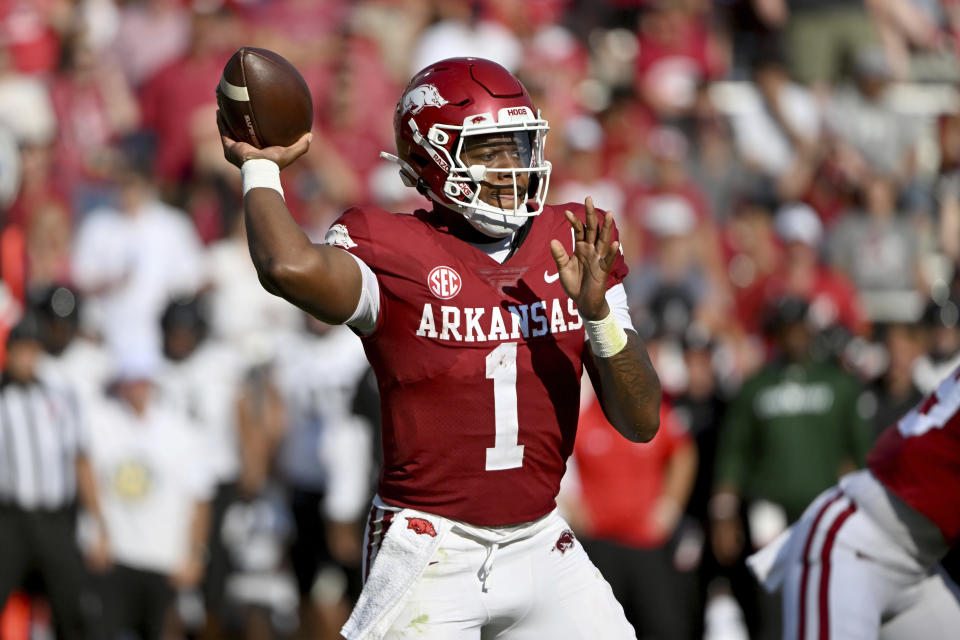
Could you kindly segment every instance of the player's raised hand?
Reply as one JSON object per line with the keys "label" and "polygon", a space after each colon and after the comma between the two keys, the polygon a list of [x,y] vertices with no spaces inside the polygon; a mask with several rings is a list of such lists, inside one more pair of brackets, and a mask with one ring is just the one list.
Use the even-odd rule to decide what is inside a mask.
{"label": "player's raised hand", "polygon": [[287,147],[273,146],[261,149],[247,143],[234,140],[227,135],[227,129],[218,110],[216,115],[225,157],[228,161],[238,167],[242,166],[243,162],[250,159],[261,158],[273,161],[282,169],[294,162],[299,157],[306,153],[309,148],[313,133],[306,133],[293,144]]}
{"label": "player's raised hand", "polygon": [[611,241],[613,219],[609,212],[604,216],[603,225],[599,224],[592,198],[587,197],[584,203],[586,214],[586,224],[569,211],[564,212],[574,231],[574,251],[572,256],[567,254],[561,242],[555,239],[551,241],[550,249],[558,268],[561,283],[568,296],[575,302],[581,315],[587,320],[601,320],[610,313],[605,297],[607,277],[613,265],[619,250],[619,241]]}

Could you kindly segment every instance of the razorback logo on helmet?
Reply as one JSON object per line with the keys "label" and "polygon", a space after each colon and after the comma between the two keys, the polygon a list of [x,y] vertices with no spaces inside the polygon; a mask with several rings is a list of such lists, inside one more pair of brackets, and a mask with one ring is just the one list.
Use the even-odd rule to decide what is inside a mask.
{"label": "razorback logo on helmet", "polygon": [[563,554],[569,549],[573,547],[575,542],[575,536],[571,530],[567,529],[562,532],[556,542],[554,548],[550,551],[557,550],[562,554]]}
{"label": "razorback logo on helmet", "polygon": [[425,519],[417,517],[407,517],[406,519],[408,523],[407,528],[414,531],[417,535],[428,535],[432,537],[436,537],[436,531],[432,523]]}
{"label": "razorback logo on helmet", "polygon": [[341,224],[334,224],[326,233],[324,239],[324,243],[328,245],[338,246],[345,249],[349,249],[358,246],[355,242],[353,242],[345,225]]}
{"label": "razorback logo on helmet", "polygon": [[474,116],[474,117],[470,119],[471,124],[478,124],[486,121],[488,117],[481,115],[477,116]]}
{"label": "razorback logo on helmet", "polygon": [[414,88],[403,97],[402,103],[404,111],[409,111],[413,116],[419,113],[427,106],[439,108],[449,103],[440,94],[437,88],[431,84],[424,84]]}
{"label": "razorback logo on helmet", "polygon": [[452,268],[448,266],[437,266],[430,271],[427,278],[428,285],[432,293],[438,298],[446,300],[454,297],[460,292],[462,285],[462,280],[458,273]]}

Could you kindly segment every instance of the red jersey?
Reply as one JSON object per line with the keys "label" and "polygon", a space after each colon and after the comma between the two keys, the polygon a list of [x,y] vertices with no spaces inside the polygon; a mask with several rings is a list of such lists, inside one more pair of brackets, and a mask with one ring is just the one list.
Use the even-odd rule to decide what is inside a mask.
{"label": "red jersey", "polygon": [[960,542],[960,367],[939,385],[938,389],[899,420],[897,424],[887,428],[881,435],[867,459],[868,468],[891,491],[938,526],[949,546]]}
{"label": "red jersey", "polygon": [[154,133],[157,141],[154,172],[157,177],[172,182],[179,180],[190,171],[194,157],[193,125],[202,109],[211,108],[216,103],[211,87],[216,87],[222,74],[224,61],[230,54],[216,54],[212,53],[198,59],[183,57],[157,70],[145,83],[140,94],[140,105],[144,126]]}
{"label": "red jersey", "polygon": [[[417,211],[412,215],[392,214],[373,208],[353,208],[344,213],[331,228],[338,232],[339,244],[364,261],[377,276],[380,289],[380,314],[376,331],[363,339],[366,354],[376,374],[381,395],[384,462],[377,492],[387,504],[410,507],[481,526],[496,526],[530,521],[551,512],[575,437],[585,339],[582,320],[560,283],[548,243],[557,238],[572,255],[574,238],[562,211],[569,210],[585,220],[584,205],[547,206],[534,220],[523,243],[503,265],[451,233],[440,212]],[[608,279],[608,287],[620,283],[628,268],[619,256]]]}
{"label": "red jersey", "polygon": [[667,402],[661,403],[660,418],[661,425],[656,435],[647,445],[638,446],[619,436],[606,419],[596,398],[592,398],[592,402],[581,415],[575,451],[582,495],[589,518],[589,532],[592,537],[611,540],[636,548],[649,549],[660,547],[666,543],[671,532],[662,532],[653,520],[653,511],[662,492],[668,466],[677,451],[692,444],[692,439],[682,422],[676,418]]}

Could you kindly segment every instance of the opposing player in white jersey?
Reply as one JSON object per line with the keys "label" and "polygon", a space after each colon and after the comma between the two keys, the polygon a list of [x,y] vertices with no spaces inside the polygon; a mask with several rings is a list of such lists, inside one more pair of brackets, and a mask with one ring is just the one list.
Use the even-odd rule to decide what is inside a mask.
{"label": "opposing player in white jersey", "polygon": [[306,137],[292,147],[259,149],[224,138],[225,157],[242,167],[248,239],[253,260],[263,285],[328,323],[345,323],[360,335],[380,388],[384,461],[364,540],[366,581],[355,609],[342,633],[348,638],[478,639],[495,638],[623,639],[636,637],[611,591],[556,510],[555,496],[576,436],[581,373],[587,368],[608,421],[631,442],[648,442],[659,429],[660,384],[641,340],[631,329],[622,279],[628,274],[612,217],[585,204],[545,205],[551,167],[543,154],[547,127],[522,84],[502,66],[475,57],[438,61],[413,77],[395,109],[396,157],[403,181],[427,197],[432,206],[405,216],[371,207],[352,207],[328,230],[325,246],[312,245],[291,219],[279,192],[278,170],[306,151]]}
{"label": "opposing player in white jersey", "polygon": [[937,563],[960,539],[960,368],[955,369],[935,391],[882,433],[867,459],[868,469],[845,475],[836,486],[820,495],[791,529],[747,561],[769,591],[783,587],[784,640],[831,639],[856,640],[895,639],[934,640],[960,637],[960,591]]}

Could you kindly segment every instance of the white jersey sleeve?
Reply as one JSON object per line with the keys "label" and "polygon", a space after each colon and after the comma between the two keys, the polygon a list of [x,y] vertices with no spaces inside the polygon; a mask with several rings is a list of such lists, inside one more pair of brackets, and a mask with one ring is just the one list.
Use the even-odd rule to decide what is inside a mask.
{"label": "white jersey sleeve", "polygon": [[380,310],[380,293],[378,280],[370,267],[358,257],[348,252],[351,257],[356,261],[361,271],[362,279],[362,286],[360,298],[357,307],[345,324],[351,327],[362,335],[369,335],[375,330]]}
{"label": "white jersey sleeve", "polygon": [[605,295],[607,302],[621,327],[626,330],[636,331],[632,324],[631,316],[628,304],[627,295],[623,283],[618,283],[607,290]]}
{"label": "white jersey sleeve", "polygon": [[[625,287],[621,282],[606,290],[605,298],[621,329],[637,332],[632,323]],[[588,339],[585,332],[584,340]]]}

